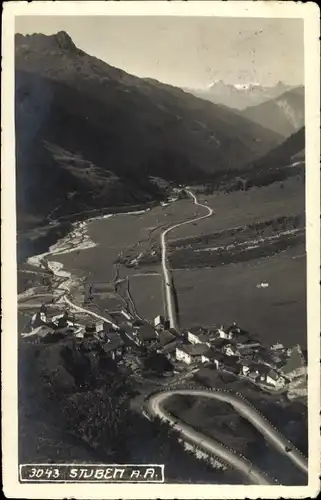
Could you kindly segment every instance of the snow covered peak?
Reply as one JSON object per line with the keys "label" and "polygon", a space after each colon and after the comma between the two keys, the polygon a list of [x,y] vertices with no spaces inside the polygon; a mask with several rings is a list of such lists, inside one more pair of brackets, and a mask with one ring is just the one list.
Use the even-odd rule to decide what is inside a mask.
{"label": "snow covered peak", "polygon": [[250,89],[255,87],[259,87],[262,85],[258,82],[252,82],[250,83],[244,83],[234,84],[233,86],[238,90],[250,90]]}

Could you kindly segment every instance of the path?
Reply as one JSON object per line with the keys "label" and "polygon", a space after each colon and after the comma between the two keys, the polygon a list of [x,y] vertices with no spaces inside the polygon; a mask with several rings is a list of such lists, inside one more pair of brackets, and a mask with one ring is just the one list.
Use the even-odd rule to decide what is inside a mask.
{"label": "path", "polygon": [[162,269],[164,279],[165,291],[166,306],[168,318],[170,323],[170,327],[178,331],[179,328],[175,306],[173,285],[171,273],[170,272],[167,254],[167,246],[166,237],[169,232],[183,225],[192,223],[212,216],[214,212],[212,208],[211,208],[206,205],[199,203],[195,195],[189,190],[185,191],[193,198],[194,204],[204,208],[209,212],[206,215],[184,221],[184,222],[174,224],[174,225],[168,228],[161,233]]}
{"label": "path", "polygon": [[202,433],[197,431],[187,424],[172,416],[163,406],[166,399],[174,395],[184,395],[205,397],[222,401],[229,403],[241,416],[249,421],[263,435],[265,439],[281,453],[283,454],[305,473],[308,474],[308,465],[307,460],[299,450],[291,443],[257,411],[253,405],[252,405],[239,395],[235,395],[227,391],[194,389],[172,389],[163,392],[159,392],[151,396],[148,402],[148,409],[151,415],[169,423],[177,431],[206,452],[209,452],[222,459],[250,479],[256,484],[275,484],[268,478],[266,474],[257,468],[242,455],[237,455],[235,451],[218,442]]}

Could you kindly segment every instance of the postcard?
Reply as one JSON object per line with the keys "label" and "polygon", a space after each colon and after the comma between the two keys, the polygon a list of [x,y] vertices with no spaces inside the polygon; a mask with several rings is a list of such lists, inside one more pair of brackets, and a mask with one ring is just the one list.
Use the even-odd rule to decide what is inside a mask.
{"label": "postcard", "polygon": [[4,495],[8,498],[143,499],[301,498],[318,496],[320,485],[320,88],[319,7],[314,3],[243,1],[19,2],[6,2],[3,15],[2,136],[2,297],[3,309],[2,360],[2,423]]}

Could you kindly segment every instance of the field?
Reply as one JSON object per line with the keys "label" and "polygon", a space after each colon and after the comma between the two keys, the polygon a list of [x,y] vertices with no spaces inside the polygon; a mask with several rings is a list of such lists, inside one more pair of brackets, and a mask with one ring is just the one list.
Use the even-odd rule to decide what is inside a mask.
{"label": "field", "polygon": [[[288,345],[298,342],[306,347],[306,306],[304,228],[304,189],[300,180],[292,177],[285,182],[247,191],[199,197],[199,201],[215,208],[215,214],[207,219],[180,227],[169,233],[171,253],[170,257],[179,307],[180,325],[183,329],[194,325],[211,326],[236,321],[249,330],[258,333],[262,341],[269,343],[280,341]],[[88,278],[88,283],[109,283],[116,279],[129,277],[130,295],[140,316],[151,319],[164,311],[161,277],[150,274],[160,273],[160,258],[159,237],[162,230],[175,223],[204,214],[204,208],[195,206],[190,199],[182,199],[168,206],[159,206],[145,212],[136,214],[121,214],[88,223],[88,234],[97,246],[88,249],[56,256],[55,260],[62,262],[69,271]],[[267,249],[261,244],[244,258],[245,252],[231,250],[231,243],[248,242],[259,234],[268,240],[272,236],[292,227],[298,218],[300,233],[285,237],[285,243],[280,240],[278,248],[268,242]],[[95,294],[95,299],[101,308],[119,308],[123,301],[112,294],[103,292]],[[215,238],[215,244],[224,246],[219,259],[205,247],[207,238],[209,247],[214,244],[209,238]],[[120,285],[117,291],[126,299],[125,285]],[[240,233],[230,229],[241,225],[243,229]],[[260,230],[258,223],[268,222],[267,226]],[[205,240],[198,243],[192,239],[202,236]],[[263,282],[269,285],[265,288],[256,287]],[[187,247],[187,258],[184,253]]]}
{"label": "field", "polygon": [[[197,325],[209,325],[229,324],[235,321],[250,331],[257,333],[262,341],[269,344],[280,341],[288,346],[298,342],[306,347],[306,323],[305,258],[298,255],[299,251],[292,250],[269,258],[258,259],[244,263],[232,264],[215,268],[175,271],[174,276],[179,305],[180,320],[182,328]],[[262,282],[266,282],[269,286],[265,288],[256,287]]]}
{"label": "field", "polygon": [[162,294],[162,279],[161,275],[156,276],[150,275],[138,276],[130,278],[130,292],[135,304],[137,312],[140,316],[149,320],[152,320],[160,314],[164,314],[164,304]]}
{"label": "field", "polygon": [[[159,237],[162,229],[173,224],[201,214],[203,209],[196,206],[188,199],[182,199],[172,205],[156,207],[143,213],[133,214],[120,214],[107,218],[94,220],[88,223],[88,235],[96,243],[94,247],[54,256],[54,260],[64,264],[65,269],[78,276],[87,276],[87,284],[107,284],[118,278],[139,274],[160,273]],[[163,310],[161,294],[160,280],[158,276],[135,276],[130,281],[131,294],[139,313],[151,319]],[[101,308],[116,308],[120,298],[103,292],[95,295],[95,300]],[[137,264],[130,263],[137,258]],[[116,270],[115,263],[119,263]]]}
{"label": "field", "polygon": [[[56,256],[55,260],[63,263],[68,270],[76,272],[80,270],[86,272],[92,281],[109,282],[114,278],[115,272],[113,265],[121,252],[129,260],[149,249],[154,243],[158,248],[161,229],[175,223],[202,213],[202,209],[192,204],[190,200],[181,200],[172,205],[164,207],[160,206],[140,214],[118,214],[109,218],[91,221],[88,225],[88,235],[98,246],[88,249]],[[125,275],[137,272],[134,268],[128,268],[125,273],[120,273],[121,278]],[[152,262],[149,269],[143,269],[147,272],[154,269]]]}
{"label": "field", "polygon": [[305,196],[304,187],[301,181],[294,178],[290,178],[282,183],[277,182],[270,185],[259,188],[253,188],[247,191],[239,191],[226,194],[219,192],[216,194],[207,196],[201,195],[197,195],[200,203],[206,202],[209,207],[213,208],[215,213],[209,218],[190,225],[182,226],[170,233],[169,241],[176,240],[180,238],[190,237],[230,228],[236,227],[276,218],[280,216],[291,216],[304,213],[305,209]]}

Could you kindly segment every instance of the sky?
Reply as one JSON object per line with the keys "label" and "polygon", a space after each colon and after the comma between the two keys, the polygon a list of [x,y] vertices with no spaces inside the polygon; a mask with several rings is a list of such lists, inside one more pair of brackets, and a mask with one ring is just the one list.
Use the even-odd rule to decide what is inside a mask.
{"label": "sky", "polygon": [[281,81],[291,85],[303,85],[304,67],[303,20],[296,19],[192,17],[92,16],[18,16],[16,20],[16,32],[24,34],[40,33],[53,34],[63,30],[67,32],[80,49],[130,73],[142,77],[150,77],[176,86],[194,88],[206,88],[217,79],[232,84],[259,83],[269,86]]}

